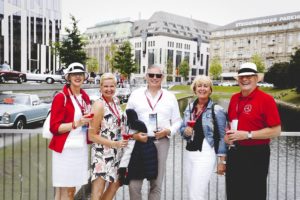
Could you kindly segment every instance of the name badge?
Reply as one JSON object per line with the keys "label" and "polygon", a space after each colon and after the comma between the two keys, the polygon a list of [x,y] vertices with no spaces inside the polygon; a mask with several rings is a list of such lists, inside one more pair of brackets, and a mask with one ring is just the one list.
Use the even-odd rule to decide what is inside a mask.
{"label": "name badge", "polygon": [[149,122],[148,126],[149,128],[148,133],[152,134],[152,133],[158,129],[157,123],[158,125],[157,117],[157,113],[152,113],[150,114],[149,115]]}

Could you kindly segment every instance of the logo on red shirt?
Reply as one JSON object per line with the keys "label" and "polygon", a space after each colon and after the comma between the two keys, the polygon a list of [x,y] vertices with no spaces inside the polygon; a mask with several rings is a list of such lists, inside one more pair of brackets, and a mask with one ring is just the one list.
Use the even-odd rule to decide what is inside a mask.
{"label": "logo on red shirt", "polygon": [[250,113],[252,109],[252,105],[250,104],[248,104],[244,106],[244,112],[246,113]]}

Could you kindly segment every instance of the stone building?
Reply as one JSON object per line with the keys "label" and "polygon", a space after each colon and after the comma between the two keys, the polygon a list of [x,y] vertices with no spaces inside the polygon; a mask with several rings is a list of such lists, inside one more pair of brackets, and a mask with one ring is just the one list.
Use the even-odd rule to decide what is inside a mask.
{"label": "stone building", "polygon": [[265,64],[266,70],[275,63],[289,61],[291,56],[295,49],[300,47],[300,12],[293,12],[295,13],[290,13],[254,18],[242,20],[238,20],[227,25],[220,27],[213,31],[210,40],[210,53],[211,57],[218,56],[220,57],[224,72],[233,72],[237,70],[239,65],[243,62],[249,61],[254,54],[257,54],[261,56]]}
{"label": "stone building", "polygon": [[[149,19],[145,20],[132,21],[126,20],[122,21],[118,20],[102,23],[90,28],[84,33],[88,39],[88,44],[86,48],[88,56],[96,58],[100,65],[100,72],[102,73],[110,70],[108,64],[105,60],[106,55],[110,50],[111,44],[119,44],[125,40],[129,40],[132,45],[133,52],[138,69],[137,75],[143,76],[148,66],[152,64],[158,64],[165,67],[164,72],[169,75],[172,80],[180,82],[182,77],[178,75],[178,68],[183,59],[188,62],[190,67],[189,80],[193,79],[193,77],[199,74],[207,74],[208,69],[209,51],[209,38],[212,30],[218,27],[218,26],[197,20],[160,11],[154,13]],[[166,68],[169,61],[169,69]]]}

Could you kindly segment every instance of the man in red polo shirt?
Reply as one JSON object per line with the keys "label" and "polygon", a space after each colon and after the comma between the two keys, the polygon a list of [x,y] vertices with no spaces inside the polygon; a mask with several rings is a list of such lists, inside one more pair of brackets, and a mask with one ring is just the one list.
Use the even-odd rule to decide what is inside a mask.
{"label": "man in red polo shirt", "polygon": [[254,63],[245,63],[240,66],[237,77],[241,92],[233,95],[230,101],[228,111],[229,123],[234,122],[237,126],[228,131],[225,137],[225,141],[231,146],[235,146],[228,151],[227,156],[226,182],[227,198],[229,200],[266,200],[266,184],[268,172],[270,156],[270,146],[269,148],[270,139],[279,136],[281,131],[281,122],[277,107],[273,97],[260,90],[257,86],[258,79],[257,68]]}

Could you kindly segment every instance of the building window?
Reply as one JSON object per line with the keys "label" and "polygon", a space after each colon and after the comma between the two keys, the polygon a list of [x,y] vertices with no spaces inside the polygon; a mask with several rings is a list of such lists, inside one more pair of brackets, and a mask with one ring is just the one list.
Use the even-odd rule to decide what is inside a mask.
{"label": "building window", "polygon": [[149,49],[148,52],[148,66],[150,66],[154,64],[154,50],[153,49]]}
{"label": "building window", "polygon": [[177,51],[176,54],[176,66],[177,68],[180,64],[182,59],[182,52],[181,51]]}
{"label": "building window", "polygon": [[136,50],[135,53],[135,62],[137,66],[137,72],[140,73],[141,63],[141,50]]}

